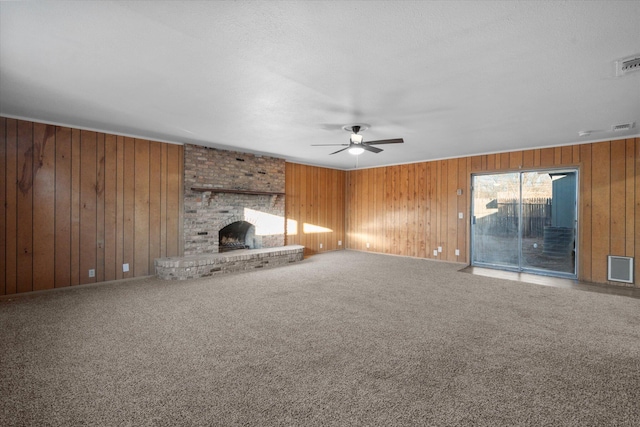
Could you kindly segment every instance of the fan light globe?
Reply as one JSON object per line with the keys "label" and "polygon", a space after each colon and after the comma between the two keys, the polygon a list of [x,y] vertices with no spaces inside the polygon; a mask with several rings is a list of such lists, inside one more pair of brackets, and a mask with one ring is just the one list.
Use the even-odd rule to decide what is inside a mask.
{"label": "fan light globe", "polygon": [[354,146],[354,147],[349,148],[348,152],[353,155],[358,155],[362,154],[365,150],[361,147]]}

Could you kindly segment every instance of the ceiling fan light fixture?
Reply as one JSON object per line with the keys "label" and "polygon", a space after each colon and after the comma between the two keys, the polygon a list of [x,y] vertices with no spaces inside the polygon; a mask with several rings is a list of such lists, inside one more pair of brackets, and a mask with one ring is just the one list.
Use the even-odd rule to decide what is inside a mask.
{"label": "ceiling fan light fixture", "polygon": [[359,144],[362,143],[363,137],[364,136],[360,135],[354,133],[352,134],[351,135],[351,139],[350,137],[351,142],[355,144]]}
{"label": "ceiling fan light fixture", "polygon": [[364,148],[356,146],[355,146],[348,149],[348,152],[353,155],[359,155],[363,153],[365,151]]}

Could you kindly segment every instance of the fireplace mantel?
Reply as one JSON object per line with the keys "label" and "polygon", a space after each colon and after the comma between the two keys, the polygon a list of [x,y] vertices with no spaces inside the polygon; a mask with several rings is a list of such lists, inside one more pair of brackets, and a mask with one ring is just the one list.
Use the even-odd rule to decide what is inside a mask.
{"label": "fireplace mantel", "polygon": [[247,190],[225,189],[215,188],[195,187],[191,187],[191,190],[197,192],[225,193],[237,194],[260,195],[283,196],[286,194],[283,192],[275,192],[257,191]]}

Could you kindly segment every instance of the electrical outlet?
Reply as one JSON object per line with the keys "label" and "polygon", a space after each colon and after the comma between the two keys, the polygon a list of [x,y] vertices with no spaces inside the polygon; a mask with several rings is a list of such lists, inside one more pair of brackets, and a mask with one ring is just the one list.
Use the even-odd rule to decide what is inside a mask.
{"label": "electrical outlet", "polygon": [[442,248],[440,245],[437,250],[440,254],[442,252]]}
{"label": "electrical outlet", "polygon": [[458,217],[460,218],[458,219],[463,219],[464,217],[463,212],[459,212]]}
{"label": "electrical outlet", "polygon": [[95,276],[95,269],[89,269],[88,274],[90,278],[96,277]]}
{"label": "electrical outlet", "polygon": [[455,249],[455,255],[458,256],[460,255],[460,253],[459,249]]}
{"label": "electrical outlet", "polygon": [[438,250],[434,250],[433,253],[433,255],[437,257],[438,255]]}
{"label": "electrical outlet", "polygon": [[127,263],[125,264],[123,264],[123,272],[129,272],[129,264]]}
{"label": "electrical outlet", "polygon": [[319,245],[320,249],[324,248],[323,247],[323,245],[321,242]]}
{"label": "electrical outlet", "polygon": [[366,244],[366,248],[370,248],[370,244],[368,241]]}
{"label": "electrical outlet", "polygon": [[338,246],[342,246],[342,242],[340,239],[338,242]]}

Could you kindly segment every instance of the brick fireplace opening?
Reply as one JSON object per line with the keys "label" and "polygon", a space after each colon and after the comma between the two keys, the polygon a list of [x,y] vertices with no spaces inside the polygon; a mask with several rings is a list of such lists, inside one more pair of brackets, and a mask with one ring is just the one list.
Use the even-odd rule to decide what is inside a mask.
{"label": "brick fireplace opening", "polygon": [[255,249],[261,247],[261,243],[255,234],[255,226],[247,221],[236,221],[220,229],[218,234],[219,238],[219,253],[241,249]]}

